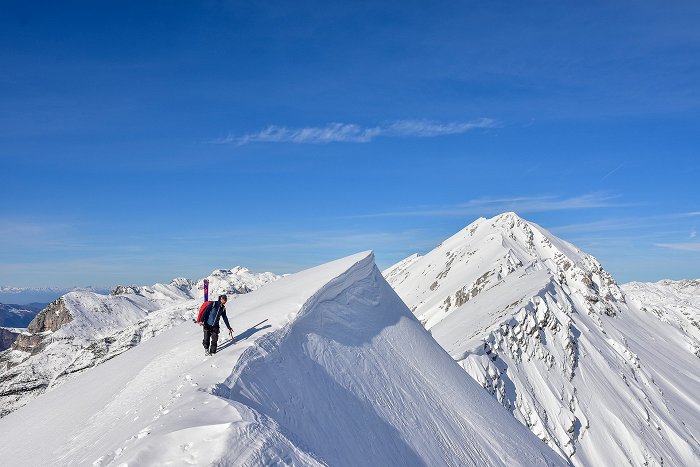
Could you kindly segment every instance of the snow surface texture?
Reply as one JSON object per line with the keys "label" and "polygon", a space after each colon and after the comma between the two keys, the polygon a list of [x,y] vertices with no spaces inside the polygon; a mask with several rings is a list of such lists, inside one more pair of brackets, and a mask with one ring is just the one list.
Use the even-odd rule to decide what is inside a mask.
{"label": "snow surface texture", "polygon": [[201,328],[188,322],[175,326],[128,352],[83,373],[0,420],[0,457],[5,465],[336,465],[565,465],[563,460],[521,425],[460,368],[417,321],[376,269],[372,253],[362,253],[287,277],[229,302],[231,322],[238,333],[236,345],[224,342],[219,353],[211,357],[202,356]]}
{"label": "snow surface texture", "polygon": [[694,280],[672,281],[666,280],[655,283],[646,283],[632,282],[621,286],[627,296],[641,311],[655,315],[659,320],[679,330],[682,338],[676,343],[685,347],[700,359],[700,279]]}
{"label": "snow surface texture", "polygon": [[385,277],[434,337],[463,368],[531,431],[575,465],[700,465],[700,377],[700,360],[693,350],[698,340],[692,311],[680,312],[676,308],[642,307],[646,298],[627,300],[624,293],[595,259],[534,224],[525,221],[511,212],[489,219],[479,219],[424,256],[414,255],[383,272]]}
{"label": "snow surface texture", "polygon": [[[0,416],[4,416],[27,403],[45,391],[49,391],[64,382],[66,378],[115,357],[178,323],[193,319],[201,301],[203,282],[179,278],[166,285],[117,287],[109,296],[83,290],[68,293],[53,303],[41,314],[30,325],[44,326],[53,320],[61,323],[59,328],[38,329],[20,336],[11,349],[0,353]],[[270,273],[257,274],[238,267],[230,270],[216,270],[210,277],[210,295],[226,293],[232,294],[248,292],[281,277]]]}

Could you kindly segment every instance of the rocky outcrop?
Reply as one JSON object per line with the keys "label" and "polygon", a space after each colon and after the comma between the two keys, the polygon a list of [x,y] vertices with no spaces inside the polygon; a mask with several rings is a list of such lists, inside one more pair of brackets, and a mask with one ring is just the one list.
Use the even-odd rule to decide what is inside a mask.
{"label": "rocky outcrop", "polygon": [[27,352],[33,355],[41,351],[44,347],[43,343],[44,339],[44,335],[40,334],[20,333],[16,338],[11,346],[12,349],[24,352]]}
{"label": "rocky outcrop", "polygon": [[131,294],[135,294],[140,295],[140,287],[138,286],[124,286],[120,285],[111,290],[111,295],[115,296],[120,295]]}
{"label": "rocky outcrop", "polygon": [[28,332],[33,334],[48,331],[56,331],[65,324],[71,321],[72,317],[65,305],[63,298],[59,298],[52,302],[34,318],[27,328]]}
{"label": "rocky outcrop", "polygon": [[12,344],[11,348],[18,351],[27,352],[33,355],[41,351],[46,346],[44,341],[46,335],[59,329],[65,324],[71,321],[72,317],[65,305],[63,298],[59,298],[52,302],[43,310],[30,322],[26,332],[19,334]]}
{"label": "rocky outcrop", "polygon": [[0,351],[3,351],[9,348],[13,343],[17,337],[19,333],[5,328],[0,328]]}

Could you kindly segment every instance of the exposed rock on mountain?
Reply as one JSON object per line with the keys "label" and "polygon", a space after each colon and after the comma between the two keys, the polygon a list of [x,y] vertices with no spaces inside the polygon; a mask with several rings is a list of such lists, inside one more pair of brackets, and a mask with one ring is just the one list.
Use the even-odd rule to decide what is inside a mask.
{"label": "exposed rock on mountain", "polygon": [[19,334],[19,331],[17,330],[5,328],[0,327],[0,351],[3,351],[9,348],[14,342]]}
{"label": "exposed rock on mountain", "polygon": [[65,304],[63,298],[59,298],[50,304],[36,316],[28,326],[27,331],[31,333],[52,332],[57,330],[65,324],[71,321],[72,317]]}

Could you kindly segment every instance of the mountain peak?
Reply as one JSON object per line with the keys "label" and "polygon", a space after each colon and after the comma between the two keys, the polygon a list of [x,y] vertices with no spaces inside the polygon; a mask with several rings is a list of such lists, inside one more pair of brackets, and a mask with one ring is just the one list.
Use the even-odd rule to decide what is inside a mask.
{"label": "mountain peak", "polygon": [[[510,212],[488,219],[480,218],[422,257],[410,257],[385,271],[386,278],[406,304],[450,355],[511,413],[549,445],[575,465],[620,464],[659,464],[673,458],[677,465],[688,465],[697,451],[690,447],[696,440],[686,432],[697,418],[680,422],[677,415],[692,412],[685,403],[696,391],[687,377],[667,368],[667,362],[683,362],[680,367],[695,367],[700,351],[694,307],[698,289],[693,281],[628,285],[629,301],[610,274],[593,257],[537,225]],[[667,305],[669,295],[682,300],[683,308]],[[658,433],[677,440],[679,448],[664,443]],[[615,413],[624,424],[606,423],[610,413]],[[610,441],[628,439],[626,448]]]}
{"label": "mountain peak", "polygon": [[522,218],[514,212],[512,211],[508,211],[510,212],[505,212],[501,214],[497,215],[492,218],[492,220],[497,221],[524,221],[524,219]]}

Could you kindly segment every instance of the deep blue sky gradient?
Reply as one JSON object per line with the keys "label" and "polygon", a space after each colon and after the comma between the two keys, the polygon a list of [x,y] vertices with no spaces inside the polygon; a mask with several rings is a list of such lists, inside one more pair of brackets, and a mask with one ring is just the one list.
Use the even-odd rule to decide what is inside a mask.
{"label": "deep blue sky gradient", "polygon": [[[700,189],[700,4],[691,1],[495,2],[217,2],[3,2],[0,28],[0,286],[59,286],[165,282],[175,276],[202,277],[213,269],[241,264],[256,270],[292,272],[361,250],[374,249],[381,268],[415,252],[425,252],[478,217],[513,210],[596,256],[619,281],[700,277]],[[322,128],[337,122],[370,129],[407,121],[438,125],[484,121],[492,123],[454,134],[382,133],[364,142],[252,141],[271,125],[293,130]]]}

